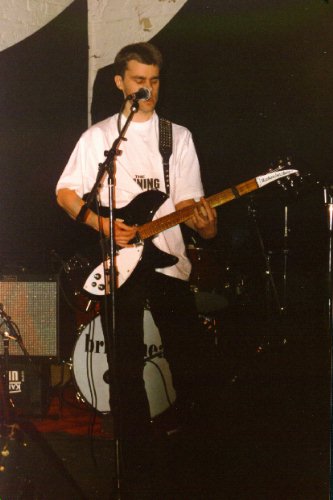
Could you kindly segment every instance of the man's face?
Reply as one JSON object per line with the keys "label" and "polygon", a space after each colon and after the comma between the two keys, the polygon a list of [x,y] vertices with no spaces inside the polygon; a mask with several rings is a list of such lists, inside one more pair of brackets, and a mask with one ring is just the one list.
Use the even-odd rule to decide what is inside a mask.
{"label": "man's face", "polygon": [[130,94],[137,92],[140,88],[145,87],[151,90],[151,96],[149,100],[140,100],[139,105],[138,118],[147,119],[151,116],[156,106],[158,100],[159,86],[160,82],[159,77],[160,71],[158,66],[154,65],[149,65],[141,63],[135,60],[130,60],[127,65],[127,68],[123,77],[116,75],[115,80],[116,86],[123,92],[125,97]]}

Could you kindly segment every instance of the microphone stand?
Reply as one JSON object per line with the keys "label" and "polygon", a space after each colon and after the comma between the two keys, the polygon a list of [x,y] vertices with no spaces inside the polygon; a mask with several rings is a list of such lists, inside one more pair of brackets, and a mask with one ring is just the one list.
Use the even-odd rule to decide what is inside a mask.
{"label": "microphone stand", "polygon": [[122,152],[119,148],[122,141],[126,141],[125,134],[134,115],[139,109],[138,99],[134,99],[131,106],[130,113],[123,127],[120,131],[110,150],[103,152],[106,158],[104,162],[99,164],[99,171],[94,185],[87,199],[87,208],[90,208],[98,193],[103,178],[108,175],[109,230],[109,248],[106,249],[110,260],[109,268],[107,268],[107,259],[103,259],[104,265],[105,287],[105,293],[109,292],[110,299],[105,301],[106,306],[105,323],[105,333],[106,351],[110,377],[109,383],[110,393],[110,406],[114,424],[115,460],[115,473],[114,482],[115,490],[112,494],[115,500],[121,500],[122,481],[121,458],[121,413],[120,396],[118,380],[117,337],[115,304],[116,280],[115,258],[116,250],[114,231],[114,191],[115,181],[114,176],[116,159]]}
{"label": "microphone stand", "polygon": [[[1,408],[2,406],[1,427],[0,436],[6,433],[5,429],[9,424],[11,419],[9,410],[10,406],[9,387],[8,367],[9,351],[9,335],[7,331],[1,333],[3,339],[3,358],[1,374],[1,388],[0,386],[1,394]],[[4,431],[1,431],[3,427]]]}
{"label": "microphone stand", "polygon": [[3,419],[1,423],[1,435],[6,435],[10,428],[10,435],[14,434],[14,428],[19,426],[13,426],[13,411],[11,411],[14,407],[10,398],[9,387],[9,340],[16,340],[25,355],[31,362],[31,359],[24,345],[21,335],[16,326],[12,321],[10,316],[4,312],[2,303],[0,305],[0,328],[3,328],[3,331],[0,331],[0,334],[3,338],[3,361],[1,364],[2,368],[1,373],[1,382],[0,386],[1,398],[1,403],[3,410]]}

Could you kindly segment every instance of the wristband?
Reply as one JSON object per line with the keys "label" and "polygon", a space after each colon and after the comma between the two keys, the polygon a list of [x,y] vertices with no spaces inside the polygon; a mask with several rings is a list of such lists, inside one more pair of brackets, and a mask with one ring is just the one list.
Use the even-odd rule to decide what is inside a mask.
{"label": "wristband", "polygon": [[81,207],[79,212],[75,220],[80,223],[84,223],[84,219],[86,214],[88,210],[89,209],[87,204],[85,202]]}

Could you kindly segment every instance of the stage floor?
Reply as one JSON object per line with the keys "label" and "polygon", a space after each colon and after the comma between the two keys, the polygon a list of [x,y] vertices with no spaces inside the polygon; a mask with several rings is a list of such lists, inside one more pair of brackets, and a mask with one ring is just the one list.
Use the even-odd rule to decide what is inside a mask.
{"label": "stage floor", "polygon": [[[168,412],[155,424],[156,438],[146,453],[148,467],[126,481],[121,499],[175,499],[271,500],[326,500],[329,496],[330,430],[330,340],[323,330],[315,331],[313,327],[295,327],[295,319],[282,331],[256,335],[257,327],[252,325],[250,337],[242,337],[241,329],[230,331],[227,320],[219,338],[218,347],[214,345],[211,363],[200,382],[204,388],[201,404],[185,431],[167,437],[163,431]],[[76,401],[73,381],[69,380],[64,385],[53,388],[47,415],[22,419],[21,426],[22,441],[16,439],[8,442],[9,456],[1,459],[6,468],[1,474],[1,496],[4,500],[25,499],[71,499],[104,500],[112,498],[114,466],[114,446],[111,417],[98,415],[94,419],[90,406]]]}

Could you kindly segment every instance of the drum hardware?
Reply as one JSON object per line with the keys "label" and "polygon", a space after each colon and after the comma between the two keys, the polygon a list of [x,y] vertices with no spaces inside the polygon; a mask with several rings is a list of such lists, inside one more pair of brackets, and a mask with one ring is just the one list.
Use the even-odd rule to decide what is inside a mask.
{"label": "drum hardware", "polygon": [[199,319],[204,327],[206,332],[207,332],[213,336],[214,341],[214,345],[217,347],[219,343],[220,332],[217,325],[217,321],[216,317],[212,316],[202,315],[199,314]]}
{"label": "drum hardware", "polygon": [[[332,183],[327,183],[330,185],[323,186],[324,204],[326,209],[328,246],[327,261],[327,302],[326,306],[327,310],[327,329],[330,341],[330,354],[331,358],[330,361],[331,381],[330,385],[331,389],[330,394],[330,412],[331,432],[332,430],[333,413],[332,404],[333,395],[332,397],[333,369],[333,307],[332,303],[333,297],[333,272],[332,268],[333,248],[333,187]],[[332,454],[333,445],[332,436],[332,431],[330,437],[330,449]]]}
{"label": "drum hardware", "polygon": [[328,237],[328,257],[327,274],[328,276],[327,281],[328,285],[327,296],[328,326],[328,330],[331,335],[331,338],[333,338],[333,307],[332,303],[333,297],[333,288],[332,265],[333,241],[333,186],[330,182],[328,186],[324,186],[324,202],[326,209]]}
{"label": "drum hardware", "polygon": [[192,265],[190,280],[190,288],[194,295],[198,312],[200,314],[206,314],[221,310],[228,306],[228,300],[226,295],[228,291],[229,285],[226,276],[230,269],[223,269],[220,260],[220,252],[217,250],[206,249],[194,246],[193,244],[187,246],[187,253]]}
{"label": "drum hardware", "polygon": [[[274,309],[279,315],[285,308],[285,303],[283,308],[277,291],[276,285],[272,271],[271,262],[271,256],[270,252],[266,250],[261,232],[260,231],[257,221],[257,210],[254,204],[253,197],[250,197],[250,201],[248,205],[248,214],[253,226],[264,262],[265,291],[265,306],[267,319],[269,318]],[[284,235],[288,234],[288,230],[284,228]],[[287,236],[285,236],[284,243],[286,247]],[[286,269],[284,272],[286,282]]]}
{"label": "drum hardware", "polygon": [[252,196],[248,205],[248,215],[252,224],[256,238],[259,244],[260,251],[264,264],[263,272],[264,274],[264,283],[263,306],[264,315],[262,316],[265,322],[265,329],[269,334],[264,334],[262,339],[255,349],[255,355],[261,355],[273,348],[286,346],[288,340],[285,335],[282,318],[287,314],[287,309],[288,259],[289,255],[288,240],[289,236],[288,217],[288,206],[284,205],[283,243],[283,249],[277,253],[283,258],[282,267],[282,289],[279,296],[272,267],[272,258],[275,252],[266,249],[260,229],[257,220],[257,210]]}

